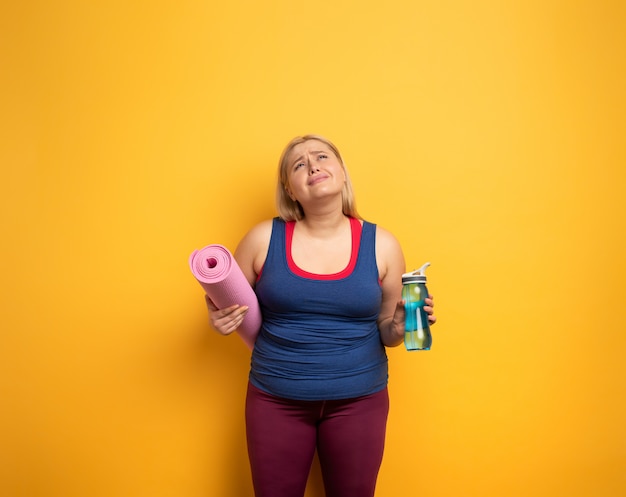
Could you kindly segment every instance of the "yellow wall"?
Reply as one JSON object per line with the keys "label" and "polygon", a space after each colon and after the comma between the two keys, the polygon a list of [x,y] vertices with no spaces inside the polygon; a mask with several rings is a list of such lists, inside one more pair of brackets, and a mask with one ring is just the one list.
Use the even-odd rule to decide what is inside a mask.
{"label": "yellow wall", "polygon": [[[309,132],[325,134],[337,143],[350,169],[362,215],[397,234],[411,268],[431,260],[430,289],[436,295],[438,320],[432,352],[409,354],[401,348],[390,350],[392,403],[386,455],[376,496],[614,497],[626,494],[626,362],[625,165],[626,10],[622,1],[450,1],[396,0],[366,4],[344,0],[254,2],[61,0],[54,2],[10,2],[0,14],[2,278],[0,363],[0,495],[10,497],[243,497],[252,495],[244,441],[243,404],[249,355],[240,342],[209,332],[201,290],[186,266],[190,251],[216,241],[232,248],[256,221],[272,216],[275,166],[281,147],[294,135]],[[317,468],[306,497],[322,497]]]}

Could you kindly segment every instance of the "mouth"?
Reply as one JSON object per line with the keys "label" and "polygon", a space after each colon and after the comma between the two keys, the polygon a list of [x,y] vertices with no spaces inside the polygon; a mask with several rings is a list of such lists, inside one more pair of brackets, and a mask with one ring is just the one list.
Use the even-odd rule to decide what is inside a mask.
{"label": "mouth", "polygon": [[328,177],[328,175],[318,175],[313,177],[309,180],[308,185],[310,186],[314,185],[327,179]]}

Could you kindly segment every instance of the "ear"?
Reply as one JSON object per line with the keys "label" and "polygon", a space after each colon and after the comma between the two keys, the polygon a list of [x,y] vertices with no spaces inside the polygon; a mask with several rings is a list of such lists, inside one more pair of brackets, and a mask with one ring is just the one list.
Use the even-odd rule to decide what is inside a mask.
{"label": "ear", "polygon": [[296,200],[295,196],[293,194],[287,185],[284,187],[287,194],[291,199],[291,200],[295,202]]}

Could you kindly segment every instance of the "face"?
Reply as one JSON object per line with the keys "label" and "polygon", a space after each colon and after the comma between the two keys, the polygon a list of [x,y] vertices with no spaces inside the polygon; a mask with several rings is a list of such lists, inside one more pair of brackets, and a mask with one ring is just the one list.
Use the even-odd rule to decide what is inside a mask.
{"label": "face", "polygon": [[286,189],[290,197],[303,203],[310,198],[315,198],[331,194],[341,193],[346,177],[344,167],[328,145],[318,140],[309,140],[294,146],[287,158],[287,173],[288,181]]}

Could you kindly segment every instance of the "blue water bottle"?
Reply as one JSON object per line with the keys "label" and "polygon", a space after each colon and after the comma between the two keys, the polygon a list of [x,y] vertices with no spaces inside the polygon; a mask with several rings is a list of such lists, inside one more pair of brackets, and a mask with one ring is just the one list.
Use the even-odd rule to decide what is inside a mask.
{"label": "blue water bottle", "polygon": [[419,269],[410,273],[403,274],[402,279],[403,286],[402,293],[402,297],[405,302],[405,333],[404,340],[405,346],[408,351],[419,350],[430,350],[432,343],[432,337],[430,331],[428,319],[428,314],[424,311],[425,301],[428,295],[425,272],[426,268],[430,266],[429,261]]}

